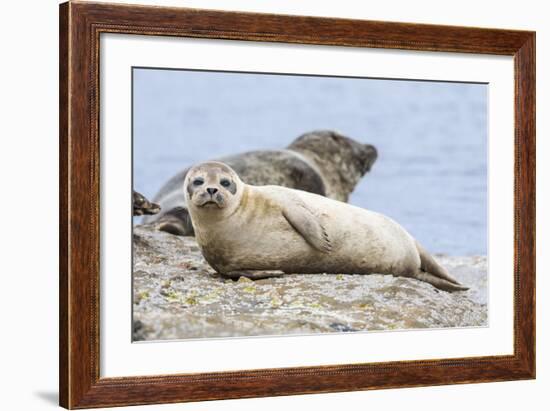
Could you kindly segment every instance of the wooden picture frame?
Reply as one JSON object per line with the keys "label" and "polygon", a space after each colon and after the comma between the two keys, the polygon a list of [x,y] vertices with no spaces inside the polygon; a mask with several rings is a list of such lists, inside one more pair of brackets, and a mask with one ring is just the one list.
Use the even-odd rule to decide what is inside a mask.
{"label": "wooden picture frame", "polygon": [[[535,32],[504,30],[246,13],[239,13],[176,8],[70,2],[60,5],[60,331],[60,405],[67,408],[82,408],[269,396],[528,379],[535,378]],[[101,33],[110,33],[240,40],[446,52],[477,53],[513,56],[515,76],[515,157],[514,320],[514,355],[308,367],[170,375],[147,377],[100,378],[99,365],[100,342],[99,335],[99,210],[99,50]]]}

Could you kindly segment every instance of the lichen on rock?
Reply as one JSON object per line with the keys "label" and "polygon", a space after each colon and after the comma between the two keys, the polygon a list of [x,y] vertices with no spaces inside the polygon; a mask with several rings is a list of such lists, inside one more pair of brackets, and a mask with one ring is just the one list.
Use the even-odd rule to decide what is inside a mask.
{"label": "lichen on rock", "polygon": [[460,257],[435,255],[436,259],[443,265],[462,283],[471,287],[467,292],[448,293],[416,280],[388,275],[310,274],[293,274],[253,281],[242,277],[237,281],[225,278],[216,273],[204,259],[194,238],[176,236],[156,230],[150,225],[134,226],[133,319],[134,341],[222,337],[299,334],[413,329],[487,326],[487,256]]}

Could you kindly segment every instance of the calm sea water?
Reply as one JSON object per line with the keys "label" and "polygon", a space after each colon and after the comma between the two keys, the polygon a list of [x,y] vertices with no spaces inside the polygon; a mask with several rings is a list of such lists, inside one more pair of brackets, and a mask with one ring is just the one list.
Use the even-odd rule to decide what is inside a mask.
{"label": "calm sea water", "polygon": [[249,150],[285,147],[300,134],[317,129],[334,129],[361,142],[375,144],[380,155],[370,173],[360,182],[350,200],[353,204],[381,212],[395,219],[432,252],[454,255],[471,255],[486,254],[487,204],[487,86],[480,84],[316,77],[180,71],[175,70],[134,69],[134,188],[152,198],[164,182],[179,170],[195,162]]}

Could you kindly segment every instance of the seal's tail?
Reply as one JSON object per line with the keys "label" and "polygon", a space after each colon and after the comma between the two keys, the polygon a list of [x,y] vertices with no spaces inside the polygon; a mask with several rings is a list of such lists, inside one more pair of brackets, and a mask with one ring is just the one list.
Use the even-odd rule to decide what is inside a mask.
{"label": "seal's tail", "polygon": [[438,264],[434,258],[416,241],[416,246],[420,256],[421,262],[420,270],[416,273],[415,277],[419,280],[427,282],[431,284],[435,287],[449,292],[458,291],[464,291],[470,288],[461,284],[449,274],[445,268]]}

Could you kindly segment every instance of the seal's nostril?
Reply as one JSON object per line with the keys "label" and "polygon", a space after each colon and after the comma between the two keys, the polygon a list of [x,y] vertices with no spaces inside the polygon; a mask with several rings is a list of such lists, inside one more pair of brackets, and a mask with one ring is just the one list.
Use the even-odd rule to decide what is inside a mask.
{"label": "seal's nostril", "polygon": [[211,195],[215,194],[218,190],[217,188],[210,187],[206,189],[209,194]]}

